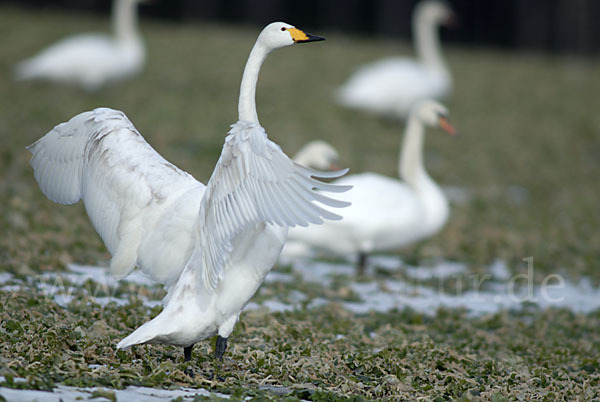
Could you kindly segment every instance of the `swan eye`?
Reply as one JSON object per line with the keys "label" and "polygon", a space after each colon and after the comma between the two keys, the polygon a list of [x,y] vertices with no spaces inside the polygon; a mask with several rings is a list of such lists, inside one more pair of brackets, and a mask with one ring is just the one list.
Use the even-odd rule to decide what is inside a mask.
{"label": "swan eye", "polygon": [[282,27],[281,30],[281,31],[285,31],[288,29],[286,27]]}

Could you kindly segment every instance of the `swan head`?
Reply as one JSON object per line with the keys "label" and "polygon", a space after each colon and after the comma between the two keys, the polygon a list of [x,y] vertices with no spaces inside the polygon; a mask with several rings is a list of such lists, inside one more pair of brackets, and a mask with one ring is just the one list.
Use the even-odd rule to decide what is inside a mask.
{"label": "swan head", "polygon": [[455,15],[449,4],[444,1],[438,0],[426,0],[419,3],[416,7],[414,13],[416,20],[423,20],[430,24],[453,25],[456,19]]}
{"label": "swan head", "polygon": [[318,140],[316,141],[312,141],[302,147],[299,152],[295,155],[293,159],[300,164],[312,168],[324,171],[333,170],[339,170],[339,154],[331,145],[323,141]]}
{"label": "swan head", "polygon": [[259,35],[257,42],[272,50],[292,45],[296,43],[304,43],[324,40],[325,38],[309,34],[289,24],[282,22],[275,22],[266,26]]}
{"label": "swan head", "polygon": [[452,135],[456,135],[456,130],[450,123],[448,117],[448,111],[446,107],[439,103],[431,100],[425,100],[416,104],[411,111],[411,118],[416,118],[423,124],[430,127],[438,127]]}

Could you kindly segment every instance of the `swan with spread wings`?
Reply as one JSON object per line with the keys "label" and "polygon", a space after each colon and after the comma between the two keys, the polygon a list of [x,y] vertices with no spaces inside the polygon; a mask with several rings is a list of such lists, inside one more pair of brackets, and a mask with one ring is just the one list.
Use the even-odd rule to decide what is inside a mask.
{"label": "swan with spread wings", "polygon": [[347,170],[319,172],[300,165],[286,156],[278,145],[269,140],[257,117],[255,101],[255,90],[261,64],[272,50],[297,43],[322,40],[288,24],[277,22],[269,25],[261,32],[251,52],[243,74],[239,100],[239,121],[232,125],[213,173],[206,186],[164,159],[145,140],[122,112],[105,108],[82,113],[56,127],[28,148],[33,155],[31,165],[42,192],[53,201],[64,204],[76,203],[81,199],[92,222],[112,255],[110,270],[118,279],[127,276],[136,266],[169,289],[162,312],[121,341],[118,348],[147,343],[162,343],[184,347],[185,360],[190,360],[192,346],[205,338],[218,335],[215,356],[221,359],[227,347],[227,341],[244,306],[254,294],[276,261],[286,239],[288,227],[342,218],[324,207],[343,207],[349,204],[329,197],[326,192],[345,192],[350,187],[328,184],[316,179],[341,177]]}

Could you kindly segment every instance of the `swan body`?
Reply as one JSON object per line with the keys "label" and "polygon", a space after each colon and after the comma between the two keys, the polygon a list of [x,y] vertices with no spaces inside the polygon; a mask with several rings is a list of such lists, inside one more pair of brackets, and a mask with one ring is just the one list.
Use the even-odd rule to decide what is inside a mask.
{"label": "swan body", "polygon": [[[364,256],[372,252],[396,249],[431,236],[439,231],[447,220],[449,213],[448,202],[443,192],[426,172],[422,160],[422,149],[425,125],[439,127],[453,134],[453,129],[447,122],[446,108],[434,101],[422,101],[414,106],[408,120],[399,165],[400,180],[371,172],[346,176],[335,181],[336,185],[352,186],[353,190],[340,195],[339,199],[352,204],[344,210],[344,221],[328,222],[320,226],[310,226],[306,228],[293,228],[289,230],[288,242],[293,250],[301,249],[296,243],[300,243],[335,254],[343,256],[358,254]],[[359,268],[364,268],[364,257],[359,264]]]}
{"label": "swan body", "polygon": [[123,348],[142,343],[162,343],[183,346],[188,361],[194,343],[213,335],[219,334],[217,357],[222,357],[229,336],[244,306],[256,291],[277,259],[286,238],[288,227],[342,218],[323,206],[335,208],[347,205],[316,191],[343,192],[349,188],[320,182],[315,177],[338,178],[346,171],[322,173],[299,165],[287,157],[279,146],[269,140],[256,115],[254,95],[259,69],[268,53],[274,49],[296,43],[322,39],[308,35],[288,24],[272,23],[262,31],[248,59],[240,91],[238,122],[232,125],[213,173],[206,186],[164,159],[143,138],[122,112],[104,108],[82,113],[56,127],[28,148],[33,155],[31,164],[42,192],[54,202],[69,204],[83,200],[88,215],[112,255],[110,270],[118,278],[126,276],[137,266],[154,279],[166,285],[168,291],[162,312],[121,341],[116,347]]}
{"label": "swan body", "polygon": [[18,64],[15,69],[15,76],[19,80],[43,79],[56,82],[77,85],[88,91],[96,91],[109,82],[119,80],[133,75],[142,69],[145,58],[145,50],[143,42],[137,29],[137,16],[136,12],[137,4],[140,0],[115,0],[113,7],[113,13],[115,36],[111,37],[101,34],[83,34],[64,39],[45,49],[35,56]]}
{"label": "swan body", "polygon": [[374,113],[396,117],[405,118],[415,102],[426,99],[442,99],[450,93],[452,85],[450,73],[441,53],[438,34],[438,25],[451,21],[454,15],[446,3],[436,0],[425,0],[417,5],[413,14],[412,24],[418,59],[395,57],[378,61],[360,68],[339,90],[337,94],[337,101],[344,106],[365,110]]}

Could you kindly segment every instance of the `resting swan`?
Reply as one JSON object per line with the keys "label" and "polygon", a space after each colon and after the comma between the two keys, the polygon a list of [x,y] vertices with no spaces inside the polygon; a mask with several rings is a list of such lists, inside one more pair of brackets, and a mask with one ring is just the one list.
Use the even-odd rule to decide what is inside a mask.
{"label": "resting swan", "polygon": [[417,103],[413,108],[408,119],[399,161],[399,174],[403,181],[370,172],[347,176],[334,182],[337,185],[352,186],[353,190],[341,195],[339,198],[352,204],[344,210],[344,220],[337,222],[326,222],[322,225],[290,229],[284,253],[289,256],[295,253],[306,252],[298,243],[343,256],[358,254],[358,266],[360,273],[364,272],[367,253],[396,249],[431,236],[439,231],[447,220],[449,212],[447,199],[442,191],[426,172],[422,158],[425,126],[438,127],[453,135],[455,130],[448,122],[446,108],[435,101],[428,100]]}
{"label": "resting swan", "polygon": [[440,99],[445,97],[450,93],[452,84],[450,74],[441,52],[438,34],[438,25],[452,22],[454,14],[446,3],[438,0],[426,0],[418,4],[413,12],[412,25],[418,59],[403,58],[399,57],[384,59],[360,68],[337,92],[337,100],[342,105],[375,113],[400,118],[405,118],[414,102],[425,99]]}
{"label": "resting swan", "polygon": [[127,276],[136,266],[169,289],[162,312],[121,341],[116,347],[125,348],[142,343],[163,343],[184,347],[185,360],[190,360],[192,345],[210,336],[218,335],[215,356],[222,359],[227,342],[242,309],[254,294],[277,259],[286,238],[288,227],[322,223],[324,219],[342,219],[338,215],[320,206],[343,207],[349,204],[330,198],[317,190],[342,193],[350,188],[321,182],[312,177],[336,178],[348,171],[320,172],[301,166],[287,157],[279,146],[269,140],[258,119],[255,103],[255,89],[261,65],[272,50],[298,43],[322,40],[285,23],[277,22],[269,25],[261,32],[250,54],[243,74],[238,105],[239,120],[232,125],[213,173],[206,186],[162,158],[143,138],[122,112],[104,108],[82,113],[56,127],[28,148],[33,155],[30,162],[43,194],[57,203],[72,204],[82,199],[89,217],[112,255],[110,270],[118,279]]}
{"label": "resting swan", "polygon": [[302,165],[324,171],[337,170],[339,165],[339,154],[329,143],[319,140],[315,140],[304,145],[296,154],[293,158],[296,162]]}
{"label": "resting swan", "polygon": [[64,39],[52,45],[31,58],[21,62],[15,67],[15,78],[21,80],[42,79],[57,82],[77,85],[88,91],[96,91],[109,82],[129,77],[141,70],[145,59],[145,51],[143,43],[137,28],[137,4],[144,0],[113,0],[113,13],[114,38],[101,34],[88,34],[78,35]]}

